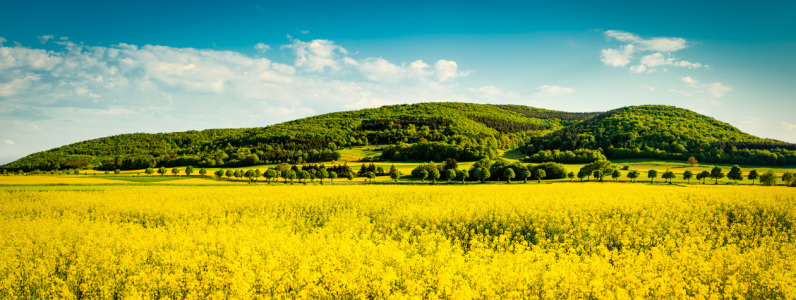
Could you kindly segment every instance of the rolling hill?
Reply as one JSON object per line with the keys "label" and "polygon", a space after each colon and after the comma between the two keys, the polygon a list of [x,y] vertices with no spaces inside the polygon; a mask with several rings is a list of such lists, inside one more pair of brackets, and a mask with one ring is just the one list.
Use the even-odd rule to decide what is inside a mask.
{"label": "rolling hill", "polygon": [[796,145],[756,137],[742,132],[733,126],[682,108],[652,105],[625,107],[602,113],[572,113],[515,105],[494,105],[444,102],[385,106],[378,108],[330,113],[258,128],[220,129],[166,133],[133,133],[100,138],[67,145],[46,151],[35,153],[1,167],[9,170],[96,169],[135,169],[157,166],[191,165],[212,167],[221,166],[244,166],[262,163],[282,162],[295,163],[336,160],[339,148],[367,145],[385,145],[383,158],[393,160],[441,160],[451,157],[460,160],[494,159],[498,149],[521,149],[531,161],[560,161],[566,152],[578,153],[601,152],[610,158],[642,157],[646,158],[679,159],[696,156],[702,161],[731,162],[761,164],[796,164]]}

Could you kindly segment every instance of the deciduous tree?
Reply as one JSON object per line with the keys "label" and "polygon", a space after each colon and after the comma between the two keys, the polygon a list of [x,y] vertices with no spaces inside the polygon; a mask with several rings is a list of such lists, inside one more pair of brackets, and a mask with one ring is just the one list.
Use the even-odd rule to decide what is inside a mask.
{"label": "deciduous tree", "polygon": [[757,171],[755,170],[751,170],[748,175],[747,178],[751,180],[752,180],[752,185],[756,184],[755,183],[755,180],[759,178],[759,175]]}

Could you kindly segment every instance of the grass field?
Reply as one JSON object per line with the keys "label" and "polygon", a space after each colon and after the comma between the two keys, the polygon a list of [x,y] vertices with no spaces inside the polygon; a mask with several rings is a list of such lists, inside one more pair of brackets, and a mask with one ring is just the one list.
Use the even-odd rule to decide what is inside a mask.
{"label": "grass field", "polygon": [[115,186],[94,190],[0,191],[0,299],[59,298],[162,298],[179,299],[320,298],[460,299],[665,298],[793,299],[796,295],[796,193],[785,187],[692,186],[686,187],[591,183],[581,184],[430,186],[304,186],[300,185],[212,186]]}

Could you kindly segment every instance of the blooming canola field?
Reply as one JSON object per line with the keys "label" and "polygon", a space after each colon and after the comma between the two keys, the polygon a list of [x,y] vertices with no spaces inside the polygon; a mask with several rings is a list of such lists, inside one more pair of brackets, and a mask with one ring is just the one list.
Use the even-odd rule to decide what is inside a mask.
{"label": "blooming canola field", "polygon": [[644,298],[709,299],[738,298],[796,298],[796,192],[792,188],[739,186],[684,187],[597,183],[579,184],[560,183],[544,185],[396,186],[131,186],[100,190],[28,191],[0,191],[0,299],[61,298],[267,299],[301,298],[478,299]]}

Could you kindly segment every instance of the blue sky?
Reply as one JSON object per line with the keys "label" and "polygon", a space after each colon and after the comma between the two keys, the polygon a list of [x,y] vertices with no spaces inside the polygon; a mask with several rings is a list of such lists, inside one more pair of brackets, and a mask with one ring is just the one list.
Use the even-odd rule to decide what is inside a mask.
{"label": "blue sky", "polygon": [[706,114],[759,136],[796,142],[796,103],[792,86],[796,79],[796,27],[794,2],[759,1],[750,3],[672,1],[661,3],[575,1],[509,2],[460,1],[452,2],[410,1],[375,4],[370,2],[258,1],[127,2],[5,1],[0,8],[0,163],[69,143],[121,133],[179,131],[196,129],[263,126],[326,112],[426,101],[461,101],[483,103],[510,103],[570,111],[602,111],[627,105],[670,104]]}

